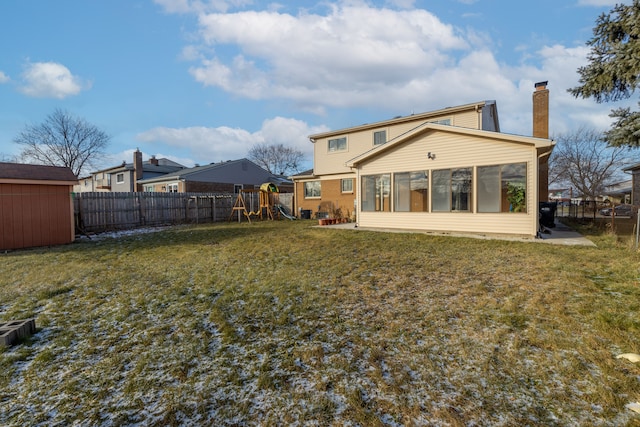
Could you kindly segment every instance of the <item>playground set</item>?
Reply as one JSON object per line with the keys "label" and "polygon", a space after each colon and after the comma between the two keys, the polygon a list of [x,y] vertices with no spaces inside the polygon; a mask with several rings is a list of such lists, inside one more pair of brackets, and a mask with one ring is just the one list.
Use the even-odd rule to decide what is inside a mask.
{"label": "playground set", "polygon": [[[279,220],[281,216],[288,219],[293,220],[297,218],[286,213],[281,205],[275,203],[276,195],[279,191],[277,186],[272,183],[263,183],[259,189],[242,189],[239,191],[231,213],[229,217],[229,222],[237,212],[238,222],[241,222],[244,215],[250,224],[252,215],[262,220],[265,219],[275,220],[276,215]],[[253,207],[256,193],[258,196],[258,206],[257,210],[253,211]],[[247,209],[247,197],[249,200],[249,209]]]}

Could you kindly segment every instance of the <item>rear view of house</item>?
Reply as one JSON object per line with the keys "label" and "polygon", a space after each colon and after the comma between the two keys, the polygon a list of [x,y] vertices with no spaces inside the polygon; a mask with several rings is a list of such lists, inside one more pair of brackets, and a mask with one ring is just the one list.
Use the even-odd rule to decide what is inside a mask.
{"label": "rear view of house", "polygon": [[64,167],[45,166],[9,163],[0,163],[0,250],[6,250],[71,243],[75,240],[74,217],[72,197],[72,189],[77,180],[71,169]]}
{"label": "rear view of house", "polygon": [[294,177],[298,211],[313,211],[316,217],[354,213],[360,226],[450,232],[493,233],[535,236],[538,231],[539,203],[548,199],[548,159],[555,143],[548,139],[548,92],[545,81],[536,84],[533,96],[533,137],[500,133],[496,103],[492,101],[479,102],[310,136],[314,149],[314,169]]}

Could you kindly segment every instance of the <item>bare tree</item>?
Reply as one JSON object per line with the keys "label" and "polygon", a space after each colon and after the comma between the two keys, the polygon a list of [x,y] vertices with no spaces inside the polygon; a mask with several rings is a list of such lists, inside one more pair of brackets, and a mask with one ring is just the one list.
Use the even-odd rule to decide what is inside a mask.
{"label": "bare tree", "polygon": [[60,109],[56,109],[53,113],[49,115],[43,123],[34,125],[28,125],[13,141],[23,147],[20,156],[24,161],[47,165],[69,167],[77,177],[87,168],[93,166],[95,161],[103,155],[110,138],[105,132],[81,118],[75,117]]}
{"label": "bare tree", "polygon": [[559,135],[556,139],[556,145],[550,159],[550,168],[549,179],[550,183],[571,185],[579,194],[592,200],[603,193],[605,186],[610,184],[617,179],[622,179],[621,174],[622,168],[631,162],[630,149],[627,147],[611,147],[604,142],[604,133],[590,128],[582,127],[575,131]]}
{"label": "bare tree", "polygon": [[250,159],[274,175],[286,175],[293,172],[298,172],[300,165],[304,159],[304,155],[301,151],[294,148],[285,146],[282,144],[256,144],[249,151],[249,159]]}

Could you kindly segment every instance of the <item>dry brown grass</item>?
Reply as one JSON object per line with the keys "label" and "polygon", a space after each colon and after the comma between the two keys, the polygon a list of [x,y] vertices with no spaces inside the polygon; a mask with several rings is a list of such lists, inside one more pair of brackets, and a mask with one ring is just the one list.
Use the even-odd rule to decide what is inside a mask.
{"label": "dry brown grass", "polygon": [[640,352],[640,255],[606,234],[594,237],[599,247],[590,248],[407,234],[394,234],[312,228],[309,222],[267,222],[178,228],[160,233],[3,255],[0,262],[0,314],[2,319],[36,317],[40,331],[32,340],[0,352],[0,423],[12,425],[70,423],[179,425],[187,423],[229,425],[311,424],[329,425],[638,425],[636,416],[623,405],[640,399],[640,367],[614,357],[621,352]]}

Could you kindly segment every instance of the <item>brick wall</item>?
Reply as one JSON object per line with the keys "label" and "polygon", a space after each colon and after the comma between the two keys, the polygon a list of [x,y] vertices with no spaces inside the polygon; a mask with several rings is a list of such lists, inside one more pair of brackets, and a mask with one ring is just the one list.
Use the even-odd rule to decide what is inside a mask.
{"label": "brick wall", "polygon": [[330,214],[338,208],[342,211],[342,215],[346,217],[347,215],[352,216],[354,211],[355,187],[354,181],[354,193],[342,193],[341,182],[340,178],[335,180],[323,180],[321,183],[321,198],[304,199],[304,183],[300,182],[296,182],[297,203],[298,214],[300,209],[306,210],[310,210],[313,218],[315,218],[318,212],[325,212]]}

